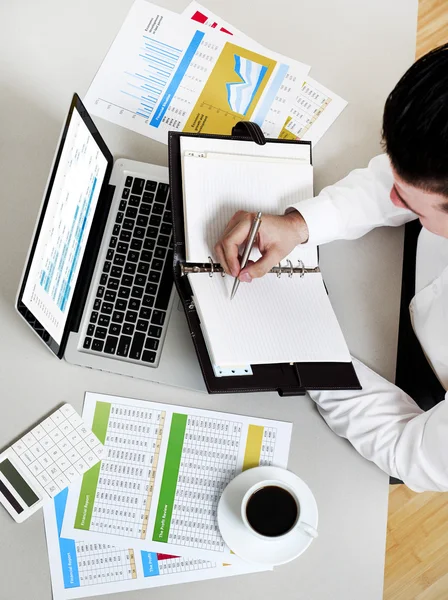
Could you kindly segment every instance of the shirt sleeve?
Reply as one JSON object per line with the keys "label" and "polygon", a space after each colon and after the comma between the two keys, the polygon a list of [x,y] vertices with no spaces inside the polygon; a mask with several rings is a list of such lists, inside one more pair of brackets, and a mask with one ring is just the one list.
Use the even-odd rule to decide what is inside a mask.
{"label": "shirt sleeve", "polygon": [[393,183],[393,177],[388,156],[384,154],[372,159],[367,168],[354,170],[339,182],[323,189],[318,196],[298,202],[288,208],[286,212],[296,209],[301,213],[308,226],[309,234],[308,244],[313,245],[319,245],[339,239],[357,239],[378,226],[398,226],[416,218],[415,214],[408,210],[395,207],[390,200],[390,194]]}
{"label": "shirt sleeve", "polygon": [[417,492],[430,491],[448,491],[448,409],[447,398],[425,413],[406,393],[371,370],[355,358],[353,363],[363,390],[320,392],[310,391],[309,394],[317,406],[320,413],[332,430],[338,435],[347,439],[363,457],[373,462],[388,474],[401,480],[410,488]]}

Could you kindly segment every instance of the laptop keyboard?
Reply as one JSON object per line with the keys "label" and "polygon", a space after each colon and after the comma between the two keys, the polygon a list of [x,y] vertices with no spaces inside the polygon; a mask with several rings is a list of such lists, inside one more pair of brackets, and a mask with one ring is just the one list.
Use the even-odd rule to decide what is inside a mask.
{"label": "laptop keyboard", "polygon": [[166,314],[173,284],[172,217],[169,201],[169,185],[155,181],[127,176],[108,249],[83,345],[84,349],[99,353],[149,364],[157,363],[161,349],[161,340],[168,321]]}

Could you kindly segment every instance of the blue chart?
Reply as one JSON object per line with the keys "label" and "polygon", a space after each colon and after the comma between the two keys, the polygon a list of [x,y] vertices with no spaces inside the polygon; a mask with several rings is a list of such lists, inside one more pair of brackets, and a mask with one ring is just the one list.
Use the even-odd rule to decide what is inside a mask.
{"label": "blue chart", "polygon": [[226,84],[229,105],[231,110],[242,115],[246,115],[268,69],[263,65],[235,54],[234,56],[235,64],[234,68],[235,72],[242,81],[236,82],[231,82]]}
{"label": "blue chart", "polygon": [[155,39],[145,35],[143,38],[143,45],[140,49],[139,57],[142,66],[138,72],[134,72],[124,71],[128,78],[127,82],[127,88],[120,91],[124,94],[131,97],[139,101],[135,113],[146,118],[149,118],[176,66],[182,53],[182,50],[155,40]]}

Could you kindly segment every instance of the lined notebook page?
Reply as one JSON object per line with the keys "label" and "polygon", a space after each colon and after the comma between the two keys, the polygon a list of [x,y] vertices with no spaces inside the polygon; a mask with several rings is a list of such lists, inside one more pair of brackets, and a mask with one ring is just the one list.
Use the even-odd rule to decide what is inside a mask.
{"label": "lined notebook page", "polygon": [[215,364],[223,367],[236,365],[299,362],[351,362],[350,354],[329,300],[320,274],[309,274],[302,278],[296,275],[291,278],[269,274],[248,284],[241,284],[234,299],[230,302],[230,294],[234,278],[217,276],[210,277],[207,273],[188,275],[195,299],[196,306],[212,360]]}
{"label": "lined notebook page", "polygon": [[[282,215],[288,206],[313,195],[313,173],[312,166],[299,160],[289,160],[273,159],[274,162],[249,157],[239,158],[227,157],[222,159],[216,154],[207,158],[183,156],[184,203],[186,243],[186,256],[188,262],[207,262],[209,256],[213,257],[215,244],[221,236],[228,222],[235,212],[239,210],[259,211]],[[310,267],[317,265],[317,255],[316,248],[297,248],[292,255],[295,260],[299,257]],[[260,255],[254,251],[251,259],[256,259]]]}

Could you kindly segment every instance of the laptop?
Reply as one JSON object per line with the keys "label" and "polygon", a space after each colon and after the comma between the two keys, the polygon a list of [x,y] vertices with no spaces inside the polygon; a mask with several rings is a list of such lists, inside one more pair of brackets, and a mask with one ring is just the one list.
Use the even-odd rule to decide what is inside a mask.
{"label": "laptop", "polygon": [[125,159],[115,161],[79,97],[75,93],[58,145],[19,288],[16,310],[50,351],[59,358],[74,364],[182,387],[206,391],[183,310],[173,284],[173,251],[168,168]]}

